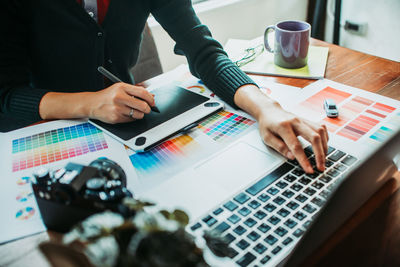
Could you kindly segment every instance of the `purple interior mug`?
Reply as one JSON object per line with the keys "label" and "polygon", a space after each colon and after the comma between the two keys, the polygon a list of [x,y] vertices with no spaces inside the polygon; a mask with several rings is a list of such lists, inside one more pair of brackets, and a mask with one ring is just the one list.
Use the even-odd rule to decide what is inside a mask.
{"label": "purple interior mug", "polygon": [[[266,50],[274,54],[274,61],[276,65],[285,68],[297,68],[304,67],[307,63],[307,59],[310,39],[311,25],[306,22],[300,21],[282,21],[275,25],[271,25],[266,28],[264,35],[264,43]],[[275,31],[275,40],[274,49],[271,48],[268,42],[268,35],[270,31]]]}

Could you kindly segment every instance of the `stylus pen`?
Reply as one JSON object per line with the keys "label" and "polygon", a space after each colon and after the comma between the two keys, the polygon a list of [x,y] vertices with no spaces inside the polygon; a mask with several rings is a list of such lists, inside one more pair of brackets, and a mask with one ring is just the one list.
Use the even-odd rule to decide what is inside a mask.
{"label": "stylus pen", "polygon": [[[110,72],[103,67],[101,65],[97,70],[103,75],[114,83],[123,82],[120,79]],[[152,111],[159,113],[160,113],[160,111],[155,105],[154,107],[150,107]],[[136,98],[138,98],[137,96]]]}

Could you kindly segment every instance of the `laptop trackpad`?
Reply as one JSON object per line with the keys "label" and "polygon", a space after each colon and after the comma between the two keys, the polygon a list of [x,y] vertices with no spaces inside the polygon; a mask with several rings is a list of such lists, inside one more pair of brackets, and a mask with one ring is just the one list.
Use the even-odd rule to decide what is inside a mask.
{"label": "laptop trackpad", "polygon": [[201,165],[195,168],[195,172],[204,179],[206,179],[208,184],[213,184],[224,189],[228,192],[234,193],[235,192],[247,185],[274,166],[278,159],[270,154],[263,152],[244,142],[241,142],[212,158]]}
{"label": "laptop trackpad", "polygon": [[235,145],[192,168],[188,168],[167,181],[142,194],[140,197],[149,199],[157,203],[165,208],[182,208],[187,211],[191,219],[195,219],[239,191],[246,188],[251,185],[269,171],[281,162],[282,158],[270,154],[265,147],[265,152],[248,144],[241,141]]}

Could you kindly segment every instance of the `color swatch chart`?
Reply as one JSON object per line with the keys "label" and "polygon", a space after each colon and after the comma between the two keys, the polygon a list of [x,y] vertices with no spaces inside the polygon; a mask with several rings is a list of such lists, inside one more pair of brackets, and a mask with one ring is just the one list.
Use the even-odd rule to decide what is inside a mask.
{"label": "color swatch chart", "polygon": [[15,219],[22,221],[27,220],[34,216],[36,212],[35,208],[32,206],[37,206],[31,201],[34,201],[34,195],[30,184],[31,180],[31,178],[27,176],[23,176],[23,177],[18,178],[16,182],[18,190],[15,198],[17,210],[15,214]]}
{"label": "color swatch chart", "polygon": [[388,139],[395,130],[396,129],[400,127],[400,112],[396,112],[388,121],[381,126],[380,125],[379,129],[369,136],[370,143],[374,144],[378,144],[383,142]]}
{"label": "color swatch chart", "polygon": [[32,217],[35,213],[35,209],[31,207],[26,207],[24,208],[19,210],[16,214],[16,219],[21,220],[26,220]]}
{"label": "color swatch chart", "polygon": [[[325,117],[322,122],[326,125],[329,131],[338,135],[354,141],[358,141],[362,137],[391,114],[397,108],[359,96],[330,87],[326,87],[301,103],[300,106],[304,109],[308,109]],[[325,116],[325,112],[323,108],[323,102],[325,98],[330,98],[334,100],[339,110],[339,117],[335,118],[329,118]],[[385,132],[385,127],[381,130]]]}
{"label": "color swatch chart", "polygon": [[215,141],[222,142],[228,139],[230,139],[238,135],[243,132],[256,122],[245,117],[226,111],[222,111],[211,116],[200,123],[198,127],[201,131],[210,137]]}
{"label": "color swatch chart", "polygon": [[186,157],[191,154],[201,146],[191,137],[188,135],[181,135],[181,136],[167,141],[155,147],[148,151],[141,153],[136,153],[129,156],[131,161],[133,165],[137,170],[139,172],[143,174],[149,173],[161,170],[172,167],[177,167],[178,163],[182,158]]}
{"label": "color swatch chart", "polygon": [[195,79],[192,75],[192,77],[187,78],[187,80],[182,82],[184,83],[181,85],[183,86],[187,89],[197,93],[200,94],[204,94],[208,96],[213,98],[216,96],[215,93],[208,89],[201,80]]}
{"label": "color swatch chart", "polygon": [[12,173],[10,169],[3,175],[2,188],[3,190],[0,199],[2,215],[2,219],[0,221],[0,227],[5,230],[0,232],[0,244],[26,236],[41,232],[46,230],[41,218],[41,215],[37,206],[31,184],[32,179],[29,175],[30,170],[28,170],[16,173]]}
{"label": "color swatch chart", "polygon": [[92,125],[88,123],[85,123],[57,129],[13,140],[12,143],[12,171],[14,172],[66,159],[109,148],[103,133],[103,132]]}

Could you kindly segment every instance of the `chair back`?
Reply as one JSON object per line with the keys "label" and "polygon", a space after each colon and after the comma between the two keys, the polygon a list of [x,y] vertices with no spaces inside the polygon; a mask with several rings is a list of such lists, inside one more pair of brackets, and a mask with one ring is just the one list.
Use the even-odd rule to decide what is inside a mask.
{"label": "chair back", "polygon": [[137,64],[131,69],[131,71],[134,77],[135,83],[139,83],[158,75],[162,73],[162,69],[156,46],[150,29],[147,23],[144,30]]}

